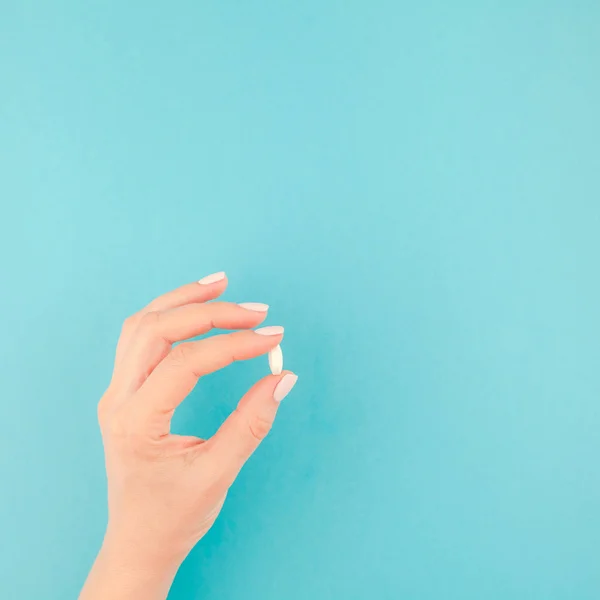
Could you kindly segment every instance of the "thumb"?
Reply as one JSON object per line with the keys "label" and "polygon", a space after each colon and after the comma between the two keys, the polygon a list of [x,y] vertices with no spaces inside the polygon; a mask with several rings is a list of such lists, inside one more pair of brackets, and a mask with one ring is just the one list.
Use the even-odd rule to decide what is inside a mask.
{"label": "thumb", "polygon": [[294,386],[298,378],[293,372],[285,371],[279,375],[270,375],[257,382],[243,397],[236,408],[208,442],[210,452],[218,463],[217,467],[230,486],[242,467],[271,429],[280,403]]}

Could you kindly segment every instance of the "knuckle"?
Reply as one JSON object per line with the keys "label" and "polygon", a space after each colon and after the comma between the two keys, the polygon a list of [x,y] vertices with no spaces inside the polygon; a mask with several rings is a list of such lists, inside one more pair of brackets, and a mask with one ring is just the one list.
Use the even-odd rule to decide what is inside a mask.
{"label": "knuckle", "polygon": [[139,322],[139,327],[142,329],[154,329],[158,323],[160,319],[160,313],[157,311],[149,311],[142,315]]}
{"label": "knuckle", "polygon": [[257,414],[246,416],[246,421],[249,433],[254,440],[261,442],[267,436],[271,429],[272,423],[269,419],[263,417]]}
{"label": "knuckle", "polygon": [[184,342],[173,347],[169,353],[169,357],[172,363],[177,366],[188,364],[191,358],[193,351],[194,347],[192,343],[188,342]]}
{"label": "knuckle", "polygon": [[108,420],[114,405],[116,397],[115,393],[109,388],[99,401],[97,407],[97,416],[99,425],[102,430],[106,424]]}
{"label": "knuckle", "polygon": [[126,423],[120,414],[114,411],[106,412],[102,415],[101,428],[103,433],[107,436],[117,438],[125,437],[127,433]]}
{"label": "knuckle", "polygon": [[98,404],[97,409],[97,417],[100,428],[104,431],[108,418],[108,409],[106,403],[101,400]]}
{"label": "knuckle", "polygon": [[129,412],[121,409],[113,412],[106,415],[102,426],[102,432],[104,437],[111,440],[112,443],[116,443],[120,447],[137,447],[139,443],[141,433],[135,422],[128,413]]}
{"label": "knuckle", "polygon": [[137,325],[138,319],[137,313],[127,317],[123,322],[121,330],[122,334],[127,334],[133,331]]}

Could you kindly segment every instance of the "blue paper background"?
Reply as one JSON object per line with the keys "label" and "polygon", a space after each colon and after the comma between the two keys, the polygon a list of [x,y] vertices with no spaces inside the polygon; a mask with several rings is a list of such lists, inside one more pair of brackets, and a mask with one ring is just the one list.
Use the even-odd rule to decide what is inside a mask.
{"label": "blue paper background", "polygon": [[[172,589],[172,599],[240,599],[591,600],[600,597],[600,280],[600,4],[595,1],[403,1],[43,2],[0,2],[0,172],[2,288],[1,410],[0,597],[8,599],[75,598],[102,538],[106,514],[102,450],[94,408],[109,378],[113,349],[122,319],[157,294],[220,269],[229,271],[229,300],[270,302],[269,323],[286,325],[285,363],[300,374],[300,382],[281,410],[274,431],[241,474],[216,525],[184,564]],[[266,360],[255,360],[207,378],[181,408],[175,424],[180,431],[209,435],[253,381],[266,372]]]}

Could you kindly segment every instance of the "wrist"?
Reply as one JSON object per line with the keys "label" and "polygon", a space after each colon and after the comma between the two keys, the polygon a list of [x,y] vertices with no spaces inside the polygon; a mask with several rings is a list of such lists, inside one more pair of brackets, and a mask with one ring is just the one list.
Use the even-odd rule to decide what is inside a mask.
{"label": "wrist", "polygon": [[107,532],[101,548],[79,600],[103,600],[107,598],[114,600],[165,600],[183,558],[167,555],[164,551],[160,552],[148,546],[136,545],[135,541]]}
{"label": "wrist", "polygon": [[172,548],[163,540],[157,539],[153,536],[144,537],[143,539],[136,535],[122,531],[116,531],[108,527],[100,552],[104,556],[113,564],[135,572],[174,575],[188,553],[180,549]]}

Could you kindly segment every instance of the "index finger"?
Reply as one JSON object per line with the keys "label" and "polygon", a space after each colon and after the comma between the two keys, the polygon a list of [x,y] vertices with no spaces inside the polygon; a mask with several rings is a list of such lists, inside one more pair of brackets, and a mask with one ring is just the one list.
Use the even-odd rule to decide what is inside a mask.
{"label": "index finger", "polygon": [[223,368],[235,361],[250,359],[265,354],[281,342],[283,335],[283,327],[271,326],[254,330],[218,335],[195,342],[185,342],[173,348],[149,376],[132,400],[136,405],[132,410],[142,417],[142,422],[146,422],[150,418],[153,423],[153,431],[160,430],[161,434],[168,434],[170,419],[175,409],[192,390],[200,377]]}

